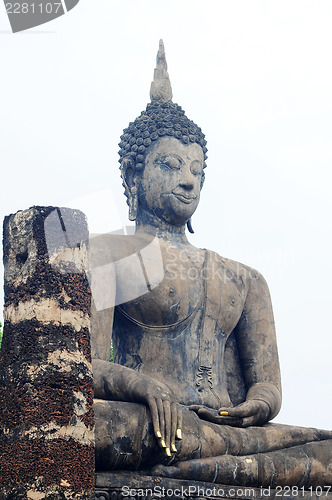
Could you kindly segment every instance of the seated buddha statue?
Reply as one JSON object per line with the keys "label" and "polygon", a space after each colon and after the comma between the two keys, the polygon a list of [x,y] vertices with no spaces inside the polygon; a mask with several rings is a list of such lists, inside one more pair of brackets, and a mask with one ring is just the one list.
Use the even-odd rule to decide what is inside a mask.
{"label": "seated buddha statue", "polygon": [[[134,236],[108,236],[106,254],[114,263],[107,285],[114,290],[114,307],[99,312],[108,318],[109,338],[98,341],[98,331],[93,339],[96,431],[96,470],[138,470],[155,475],[248,486],[293,486],[306,487],[332,484],[332,432],[270,423],[281,407],[281,388],[277,346],[271,301],[267,285],[261,274],[252,268],[223,257],[212,251],[194,247],[187,239],[186,228],[192,233],[191,218],[198,206],[204,181],[207,155],[206,141],[201,129],[187,117],[181,107],[173,102],[164,49],[161,41],[151,91],[151,101],[139,117],[124,130],[120,144],[121,173],[129,208],[129,218],[137,223]],[[108,361],[111,335],[115,362]],[[129,255],[136,255],[135,265],[130,264]],[[138,287],[143,278],[145,287]]]}

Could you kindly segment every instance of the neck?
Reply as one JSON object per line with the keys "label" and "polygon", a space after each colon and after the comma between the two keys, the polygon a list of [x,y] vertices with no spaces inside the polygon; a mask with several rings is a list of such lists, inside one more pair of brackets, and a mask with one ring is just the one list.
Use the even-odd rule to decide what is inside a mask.
{"label": "neck", "polygon": [[177,226],[167,222],[148,212],[143,209],[138,211],[136,222],[136,233],[145,233],[152,234],[165,240],[170,241],[175,241],[187,244],[188,242],[185,232],[185,225]]}

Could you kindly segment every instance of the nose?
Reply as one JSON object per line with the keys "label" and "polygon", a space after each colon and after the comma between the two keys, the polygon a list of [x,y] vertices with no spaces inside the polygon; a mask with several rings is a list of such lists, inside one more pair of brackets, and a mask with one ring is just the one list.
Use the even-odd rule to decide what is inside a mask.
{"label": "nose", "polygon": [[191,171],[190,168],[190,164],[186,164],[183,168],[182,173],[182,177],[180,182],[180,186],[187,191],[193,190],[194,186],[194,176]]}

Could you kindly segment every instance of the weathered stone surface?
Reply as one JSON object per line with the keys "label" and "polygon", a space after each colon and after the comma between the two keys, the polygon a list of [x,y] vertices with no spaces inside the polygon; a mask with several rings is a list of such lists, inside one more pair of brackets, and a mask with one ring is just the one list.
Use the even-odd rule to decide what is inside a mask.
{"label": "weathered stone surface", "polygon": [[[95,389],[96,430],[97,442],[96,446],[97,466],[100,470],[111,469],[145,470],[146,474],[173,479],[191,479],[238,486],[295,486],[306,488],[332,484],[332,432],[268,424],[279,412],[281,401],[281,385],[275,329],[270,295],[266,282],[258,271],[208,250],[196,248],[187,241],[185,226],[192,232],[191,219],[199,203],[207,156],[206,140],[200,128],[187,118],[181,107],[171,101],[171,95],[162,91],[169,83],[163,45],[160,46],[151,97],[152,103],[124,130],[120,144],[121,173],[129,208],[129,218],[136,221],[136,233],[123,246],[129,249],[138,248],[137,241],[157,239],[162,257],[163,279],[155,286],[158,267],[150,274],[141,255],[121,269],[121,254],[118,262],[114,262],[114,278],[112,282],[116,288],[115,303],[112,337],[115,363],[108,363],[108,349],[102,347],[104,337],[101,333],[96,340],[96,355],[93,361]],[[128,290],[138,292],[129,298]],[[149,259],[156,262],[156,254]]]}
{"label": "weathered stone surface", "polygon": [[[0,362],[0,498],[89,499],[93,497],[94,475],[94,437],[93,390],[90,344],[90,308],[91,296],[88,283],[84,274],[70,262],[63,259],[56,265],[56,257],[67,251],[68,239],[64,238],[59,215],[64,219],[76,242],[72,251],[84,261],[88,236],[85,218],[81,212],[68,209],[57,210],[53,207],[33,207],[7,217],[4,222],[5,307],[4,314],[5,323]],[[50,218],[58,221],[57,231],[53,232],[48,224]]]}

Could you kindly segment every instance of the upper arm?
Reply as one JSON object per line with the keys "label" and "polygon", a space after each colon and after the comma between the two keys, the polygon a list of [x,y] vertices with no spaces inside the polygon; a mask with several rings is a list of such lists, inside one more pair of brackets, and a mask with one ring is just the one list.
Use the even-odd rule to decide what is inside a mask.
{"label": "upper arm", "polygon": [[106,361],[110,360],[111,341],[113,324],[116,284],[116,279],[114,261],[112,254],[112,239],[106,237],[109,235],[101,235],[90,240],[89,249],[89,261],[90,266],[89,277],[92,298],[91,313],[91,345],[92,357]]}
{"label": "upper arm", "polygon": [[270,294],[265,280],[261,274],[255,271],[251,273],[249,287],[242,314],[235,331],[238,345],[242,369],[247,390],[256,383],[263,382],[271,383],[281,392],[281,386],[279,362],[274,320]]}
{"label": "upper arm", "polygon": [[112,307],[98,311],[97,311],[94,303],[92,300],[91,321],[91,353],[92,357],[106,361],[110,360],[111,343],[113,324],[114,308]]}

